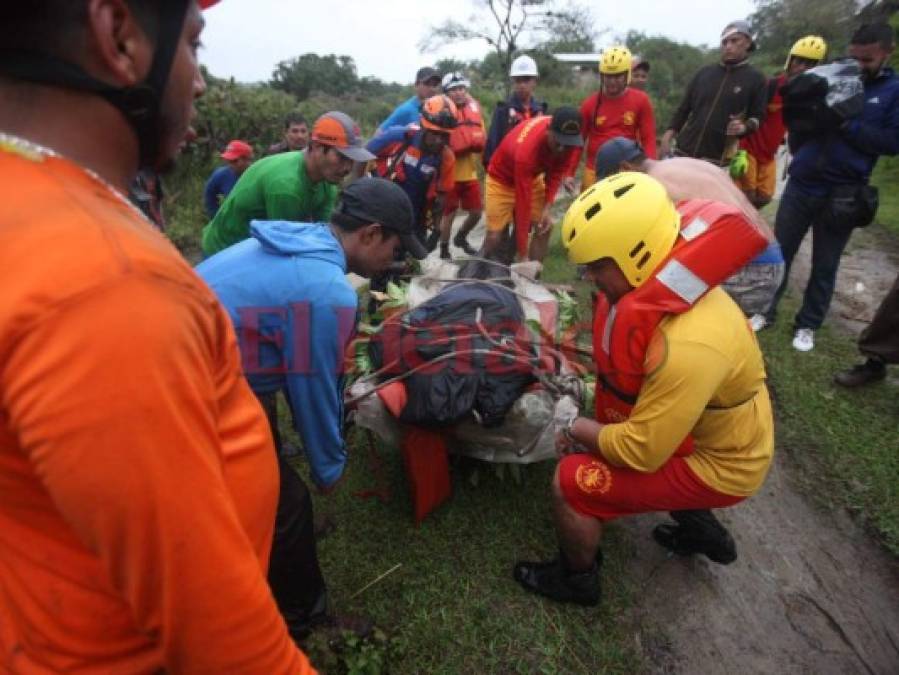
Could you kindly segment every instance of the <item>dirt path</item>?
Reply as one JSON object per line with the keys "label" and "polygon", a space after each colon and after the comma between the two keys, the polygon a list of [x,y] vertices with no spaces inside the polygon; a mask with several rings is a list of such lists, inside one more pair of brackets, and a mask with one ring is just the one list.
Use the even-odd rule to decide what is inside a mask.
{"label": "dirt path", "polygon": [[[830,513],[819,510],[797,491],[790,478],[796,468],[787,447],[779,452],[763,491],[743,505],[717,513],[736,537],[740,558],[727,568],[699,559],[668,558],[648,535],[660,516],[646,516],[622,522],[635,541],[634,574],[646,591],[636,612],[636,639],[641,646],[653,673],[899,673],[899,563],[880,548],[842,511]],[[899,244],[880,229],[856,231],[841,266],[829,323],[854,335],[867,323],[899,271]],[[795,263],[791,282],[794,292],[801,293],[808,275],[810,249],[806,240]]]}

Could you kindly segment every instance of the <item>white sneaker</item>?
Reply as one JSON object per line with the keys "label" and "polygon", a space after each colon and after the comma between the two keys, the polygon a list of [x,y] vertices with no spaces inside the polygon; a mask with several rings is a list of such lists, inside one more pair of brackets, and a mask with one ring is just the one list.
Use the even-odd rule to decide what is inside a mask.
{"label": "white sneaker", "polygon": [[762,314],[755,314],[749,318],[749,322],[751,327],[754,332],[758,332],[767,327],[768,323],[766,317]]}
{"label": "white sneaker", "polygon": [[791,345],[798,351],[806,352],[811,351],[814,347],[814,330],[807,328],[800,328],[795,331],[794,338]]}

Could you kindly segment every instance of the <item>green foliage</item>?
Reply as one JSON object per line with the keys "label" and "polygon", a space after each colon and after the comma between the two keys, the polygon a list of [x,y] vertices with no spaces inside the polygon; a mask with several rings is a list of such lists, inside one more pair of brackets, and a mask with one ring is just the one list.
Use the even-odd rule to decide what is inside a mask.
{"label": "green foliage", "polygon": [[236,82],[232,79],[224,80],[207,75],[207,92],[197,103],[198,118],[194,124],[199,137],[194,150],[203,163],[219,154],[229,140],[240,138],[255,146],[258,156],[270,144],[281,138],[284,117],[298,106],[293,96],[263,84],[245,84]]}
{"label": "green foliage", "polygon": [[625,43],[632,52],[640,55],[650,62],[651,68],[647,91],[653,103],[657,130],[661,133],[667,126],[677,107],[690,80],[699,68],[717,59],[717,50],[707,50],[659,36],[648,36],[641,32],[631,31],[626,36]]}
{"label": "green foliage", "polygon": [[748,18],[757,34],[759,50],[752,60],[769,74],[781,70],[791,47],[800,38],[807,35],[820,35],[828,42],[828,59],[844,54],[854,27],[854,20],[858,3],[854,0],[756,0],[756,11]]}
{"label": "green foliage", "polygon": [[277,63],[272,75],[271,86],[294,95],[300,101],[307,99],[314,91],[337,96],[355,89],[358,78],[354,61],[351,56],[330,54],[322,56],[314,53],[307,53],[298,57]]}

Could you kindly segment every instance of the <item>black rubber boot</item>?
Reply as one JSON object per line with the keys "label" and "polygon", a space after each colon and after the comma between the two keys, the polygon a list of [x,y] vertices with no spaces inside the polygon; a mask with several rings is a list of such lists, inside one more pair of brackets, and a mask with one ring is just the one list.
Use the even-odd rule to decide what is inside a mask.
{"label": "black rubber boot", "polygon": [[451,258],[449,247],[449,242],[440,242],[440,258],[444,260],[450,260]]}
{"label": "black rubber boot", "polygon": [[561,551],[557,558],[546,562],[530,562],[520,561],[515,564],[513,571],[514,578],[527,590],[559,602],[570,603],[586,606],[597,606],[601,596],[601,587],[599,574],[602,558],[598,553],[596,561],[588,570],[577,572],[571,571]]}
{"label": "black rubber boot", "polygon": [[656,526],[653,531],[654,540],[677,555],[684,556],[702,554],[714,562],[725,565],[734,562],[737,557],[736,547],[733,539],[727,530],[709,510],[686,510],[670,512],[677,525],[663,524]]}
{"label": "black rubber boot", "polygon": [[455,235],[452,243],[457,247],[462,249],[468,256],[476,256],[478,252],[469,243],[466,236],[460,232]]}

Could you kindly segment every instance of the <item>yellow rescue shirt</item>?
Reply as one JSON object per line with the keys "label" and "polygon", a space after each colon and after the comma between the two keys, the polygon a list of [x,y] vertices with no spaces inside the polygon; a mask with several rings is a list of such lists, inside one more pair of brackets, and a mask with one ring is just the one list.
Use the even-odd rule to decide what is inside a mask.
{"label": "yellow rescue shirt", "polygon": [[774,450],[773,419],[762,355],[756,339],[740,309],[722,289],[714,288],[688,312],[665,317],[658,326],[648,348],[644,366],[647,374],[630,417],[626,422],[605,425],[599,433],[598,444],[602,455],[610,464],[653,473],[666,463],[687,434],[693,435],[695,451],[685,459],[689,466],[705,484],[723,494],[748,497],[760,488],[768,471]]}

